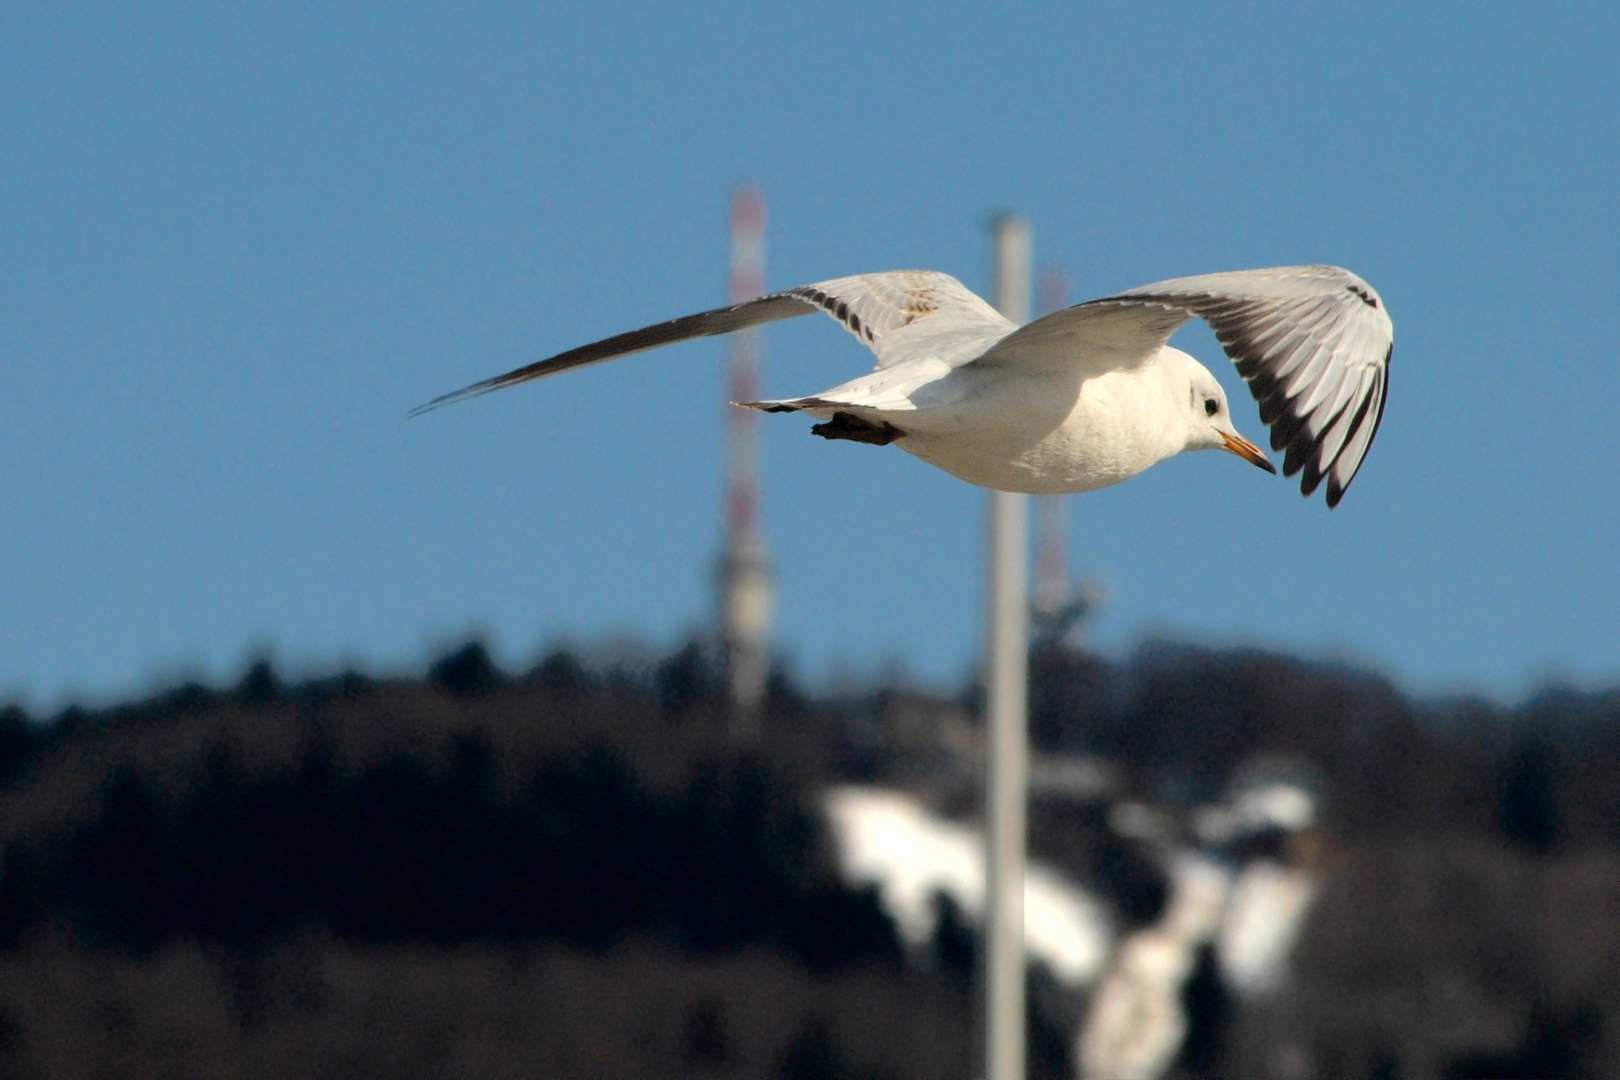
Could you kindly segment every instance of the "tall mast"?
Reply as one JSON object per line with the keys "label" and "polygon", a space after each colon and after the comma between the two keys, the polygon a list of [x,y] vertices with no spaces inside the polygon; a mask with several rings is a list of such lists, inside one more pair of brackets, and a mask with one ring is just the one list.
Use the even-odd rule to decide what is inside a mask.
{"label": "tall mast", "polygon": [[[757,468],[758,414],[730,403],[760,399],[760,330],[756,327],[729,334],[730,354],[726,386],[727,440],[725,505],[725,546],[720,575],[721,630],[733,736],[745,740],[758,732],[768,673],[768,640],[775,598],[759,515],[759,489]],[[765,294],[764,252],[766,205],[759,187],[746,183],[735,190],[730,201],[731,255],[729,281],[729,301],[737,304]]]}

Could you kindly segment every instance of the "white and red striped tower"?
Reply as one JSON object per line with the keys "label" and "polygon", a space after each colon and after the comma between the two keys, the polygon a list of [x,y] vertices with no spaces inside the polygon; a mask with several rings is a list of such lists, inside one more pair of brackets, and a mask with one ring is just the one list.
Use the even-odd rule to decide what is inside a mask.
{"label": "white and red striped tower", "polygon": [[[729,404],[762,398],[760,374],[760,330],[756,326],[730,334],[730,357],[726,385],[727,435],[725,511],[725,549],[720,568],[720,616],[734,736],[751,737],[758,729],[768,673],[768,641],[775,597],[759,514],[759,488],[757,468],[758,413]],[[739,303],[765,294],[764,254],[766,205],[759,187],[746,183],[735,190],[730,201],[731,254],[729,288],[731,303]]]}

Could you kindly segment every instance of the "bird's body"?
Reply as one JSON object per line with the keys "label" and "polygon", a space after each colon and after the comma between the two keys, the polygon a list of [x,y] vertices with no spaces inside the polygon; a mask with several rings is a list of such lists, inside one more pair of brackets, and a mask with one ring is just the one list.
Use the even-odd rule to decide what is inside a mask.
{"label": "bird's body", "polygon": [[1284,474],[1302,472],[1306,496],[1327,479],[1329,506],[1336,505],[1360,464],[1381,419],[1394,329],[1375,291],[1357,276],[1336,267],[1310,266],[1213,274],[1167,281],[1071,307],[1018,328],[947,274],[906,270],[838,279],[663,323],[572,350],[429,402],[421,411],[539,377],[670,343],[824,310],[877,354],[874,371],[817,395],[737,404],[772,412],[804,412],[821,421],[812,431],[825,437],[899,447],[964,481],[998,490],[1053,494],[1086,491],[1116,484],[1184,450],[1224,449],[1275,472],[1261,451],[1237,433],[1220,383],[1197,360],[1166,342],[1190,316],[1208,321],[1259,401],[1275,449],[1286,450]]}
{"label": "bird's body", "polygon": [[[972,484],[1003,491],[1054,494],[1088,491],[1118,483],[1185,449],[1185,428],[1173,406],[1180,404],[1171,380],[1197,361],[1181,351],[1165,347],[1166,357],[1138,368],[1106,371],[1083,378],[1078,367],[1034,372],[967,366],[949,371],[909,396],[915,407],[899,418],[895,410],[859,405],[802,409],[822,421],[841,411],[873,423],[891,423],[905,433],[894,444],[918,458]],[[834,397],[836,390],[816,397]]]}

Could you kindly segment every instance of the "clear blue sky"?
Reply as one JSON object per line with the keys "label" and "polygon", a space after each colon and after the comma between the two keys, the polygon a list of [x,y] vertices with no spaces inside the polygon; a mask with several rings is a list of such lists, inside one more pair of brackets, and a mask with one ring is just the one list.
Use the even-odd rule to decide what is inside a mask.
{"label": "clear blue sky", "polygon": [[[757,178],[770,201],[769,282],[778,287],[879,268],[936,267],[985,288],[988,212],[1011,207],[1032,219],[1039,258],[1067,268],[1076,300],[1170,276],[1304,261],[1347,265],[1381,289],[1397,326],[1388,414],[1367,464],[1339,511],[1224,454],[1189,455],[1068,507],[1073,564],[1112,583],[1094,640],[1118,652],[1150,632],[1364,662],[1422,693],[1471,688],[1512,698],[1550,677],[1606,685],[1620,676],[1620,25],[1613,5],[1024,5],[989,16],[955,5],[588,5],[578,15],[509,7],[10,4],[0,14],[0,694],[48,708],[78,695],[101,701],[183,673],[230,680],[250,654],[268,650],[295,674],[349,663],[405,671],[468,630],[482,630],[513,665],[558,639],[597,644],[624,633],[661,646],[705,622],[719,529],[722,342],[699,342],[521,388],[406,423],[405,410],[441,392],[609,333],[715,305],[724,298],[726,195],[740,179]],[[982,494],[894,450],[814,440],[802,418],[770,417],[763,438],[766,522],[780,580],[779,645],[803,673],[874,672],[896,660],[926,679],[958,680],[972,662],[979,630]],[[767,392],[807,393],[866,369],[865,351],[822,319],[767,330]],[[1176,340],[1241,386],[1201,327]],[[1242,429],[1264,442],[1251,402],[1237,409]]]}

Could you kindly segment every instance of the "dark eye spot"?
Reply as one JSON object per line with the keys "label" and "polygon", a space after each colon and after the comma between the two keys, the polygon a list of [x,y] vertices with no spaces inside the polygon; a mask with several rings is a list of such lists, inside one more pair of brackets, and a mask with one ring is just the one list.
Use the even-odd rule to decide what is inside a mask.
{"label": "dark eye spot", "polygon": [[1219,410],[1219,404],[1217,400],[1212,398],[1207,398],[1204,403],[1205,412],[1207,416],[1214,416]]}

